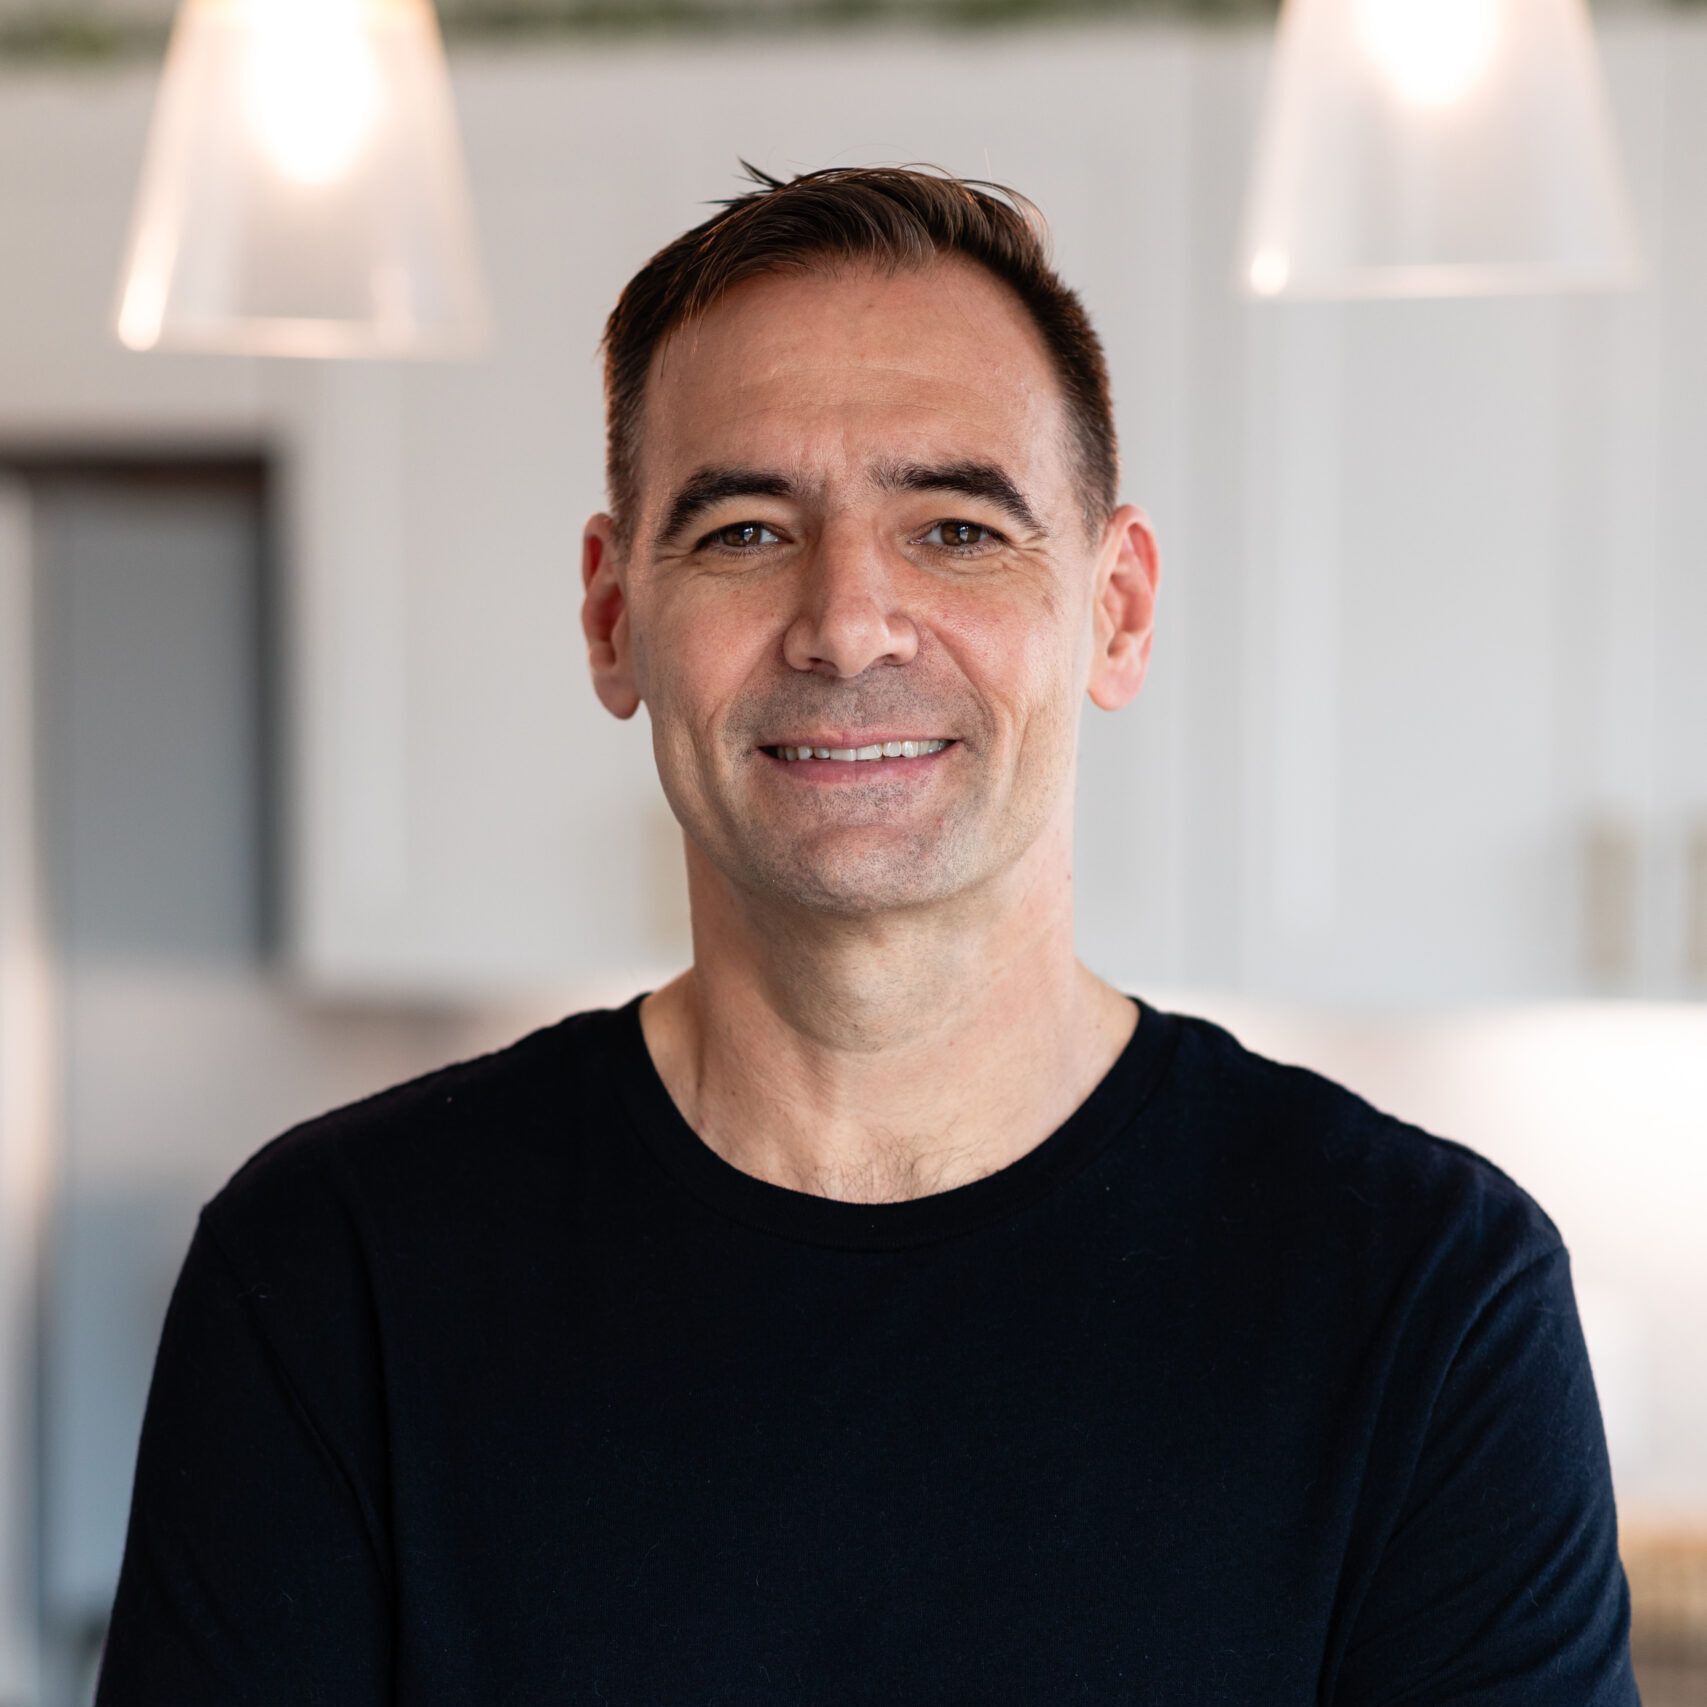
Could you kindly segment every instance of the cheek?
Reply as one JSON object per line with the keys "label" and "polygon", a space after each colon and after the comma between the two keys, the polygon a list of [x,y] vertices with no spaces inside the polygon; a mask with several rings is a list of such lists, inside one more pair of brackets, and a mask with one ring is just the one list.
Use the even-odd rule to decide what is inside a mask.
{"label": "cheek", "polygon": [[743,701],[753,698],[751,685],[761,672],[767,647],[774,642],[774,630],[728,606],[683,599],[673,609],[657,611],[650,631],[651,693],[646,696],[655,713],[661,712],[684,746],[728,739],[727,723],[738,716]]}
{"label": "cheek", "polygon": [[1061,631],[1058,620],[1032,599],[959,615],[938,630],[957,657],[963,670],[1002,714],[1021,722],[1057,717],[1060,704],[1072,705],[1074,662],[1070,637]]}

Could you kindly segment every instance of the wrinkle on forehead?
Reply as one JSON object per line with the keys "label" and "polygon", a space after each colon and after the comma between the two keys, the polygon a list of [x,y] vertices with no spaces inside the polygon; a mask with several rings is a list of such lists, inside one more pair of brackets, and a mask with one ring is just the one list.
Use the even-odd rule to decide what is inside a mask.
{"label": "wrinkle on forehead", "polygon": [[792,389],[753,384],[736,387],[717,411],[689,408],[672,413],[679,429],[665,432],[683,461],[728,459],[733,429],[756,428],[759,443],[775,442],[773,457],[797,458],[804,451],[804,441],[851,456],[863,441],[876,440],[888,446],[931,445],[961,455],[993,447],[1030,457],[1038,438],[1051,430],[1047,409],[1029,398],[1006,410],[973,387],[957,388],[953,397],[944,397],[940,386],[930,386],[928,395],[826,395],[820,386],[805,396],[792,395]]}
{"label": "wrinkle on forehead", "polygon": [[[955,368],[933,369],[890,362],[778,362],[764,372],[745,374],[725,389],[724,395],[771,392],[779,386],[805,390],[806,396],[791,400],[802,408],[833,409],[866,402],[897,402],[911,407],[945,409],[949,406],[939,400],[945,392],[972,401],[978,414],[994,413],[1007,400],[1031,413],[1052,401],[1050,394],[1026,375],[1000,369],[989,370],[975,381],[962,379]],[[833,401],[824,396],[819,380],[840,382],[844,394]]]}

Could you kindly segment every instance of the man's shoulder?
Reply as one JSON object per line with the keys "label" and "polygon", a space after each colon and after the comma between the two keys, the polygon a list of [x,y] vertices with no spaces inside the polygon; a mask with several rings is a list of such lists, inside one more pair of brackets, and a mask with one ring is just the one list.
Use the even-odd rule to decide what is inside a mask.
{"label": "man's shoulder", "polygon": [[1247,1214],[1290,1242],[1308,1231],[1355,1257],[1382,1251],[1399,1262],[1427,1260],[1471,1267],[1493,1282],[1562,1247],[1560,1231],[1530,1190],[1473,1145],[1392,1111],[1329,1073],[1249,1047],[1228,1027],[1200,1015],[1181,1015],[1180,1070],[1186,1115],[1209,1148],[1218,1193],[1230,1213]]}
{"label": "man's shoulder", "polygon": [[506,1156],[548,1143],[559,1150],[573,1141],[578,1075],[586,1072],[595,1038],[613,1010],[587,1007],[480,1053],[441,1064],[302,1119],[271,1137],[245,1156],[199,1211],[222,1245],[263,1248],[277,1237],[299,1238],[338,1223],[356,1223],[413,1192],[454,1204],[458,1192],[495,1177]]}

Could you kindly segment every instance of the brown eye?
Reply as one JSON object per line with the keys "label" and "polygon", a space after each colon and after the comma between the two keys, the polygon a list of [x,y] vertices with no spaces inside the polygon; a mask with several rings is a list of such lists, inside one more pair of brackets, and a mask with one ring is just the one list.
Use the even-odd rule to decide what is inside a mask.
{"label": "brown eye", "polygon": [[[956,519],[947,519],[934,524],[929,532],[943,531],[945,538],[941,548],[954,555],[978,555],[993,541],[1000,541],[1003,537],[993,529],[982,524]],[[984,536],[971,539],[971,535]]]}
{"label": "brown eye", "polygon": [[770,532],[766,524],[748,521],[734,524],[729,524],[712,532],[700,540],[696,549],[708,547],[734,554],[746,554],[758,541],[752,537],[762,532]]}

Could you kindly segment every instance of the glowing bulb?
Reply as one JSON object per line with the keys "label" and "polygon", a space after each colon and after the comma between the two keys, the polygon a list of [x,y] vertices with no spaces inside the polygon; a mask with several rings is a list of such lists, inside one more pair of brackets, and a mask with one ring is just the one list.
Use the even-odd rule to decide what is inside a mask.
{"label": "glowing bulb", "polygon": [[1284,288],[1290,273],[1289,261],[1284,253],[1274,248],[1264,248],[1255,255],[1250,263],[1249,278],[1252,289],[1259,295],[1275,295]]}
{"label": "glowing bulb", "polygon": [[247,115],[264,150],[282,174],[305,185],[328,182],[347,170],[370,132],[379,108],[380,82],[371,48],[357,18],[360,0],[251,0],[245,79]]}
{"label": "glowing bulb", "polygon": [[1362,45],[1402,98],[1423,106],[1444,106],[1462,99],[1487,71],[1498,39],[1497,18],[1499,0],[1358,0],[1358,24]]}

